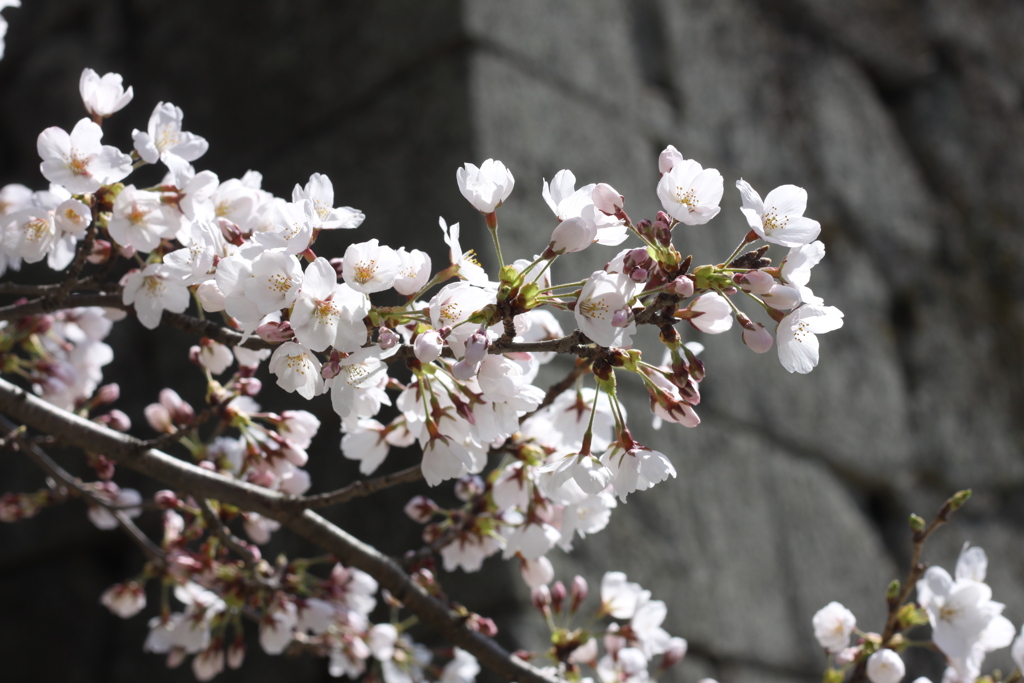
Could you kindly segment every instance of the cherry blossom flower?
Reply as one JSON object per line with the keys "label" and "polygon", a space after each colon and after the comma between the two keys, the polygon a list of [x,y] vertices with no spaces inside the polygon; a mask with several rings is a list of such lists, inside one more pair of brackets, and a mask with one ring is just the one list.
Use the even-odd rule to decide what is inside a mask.
{"label": "cherry blossom flower", "polygon": [[439,217],[439,224],[442,230],[445,243],[449,246],[449,253],[451,265],[456,267],[459,277],[474,284],[483,285],[488,282],[488,276],[480,264],[476,259],[474,250],[463,252],[460,243],[460,227],[458,222],[448,226],[443,217]]}
{"label": "cherry blossom flower", "polygon": [[341,441],[341,447],[342,453],[346,458],[359,461],[359,469],[362,474],[367,475],[371,474],[381,465],[388,454],[390,447],[385,437],[384,430],[384,425],[372,419],[358,419],[357,428],[345,434]]}
{"label": "cherry blossom flower", "polygon": [[636,330],[636,324],[632,319],[624,326],[613,326],[613,318],[616,311],[629,308],[638,285],[627,276],[622,274],[610,274],[603,271],[596,271],[590,277],[582,289],[574,310],[575,319],[581,331],[596,343],[607,348],[616,347],[629,348],[632,344],[632,337]]}
{"label": "cherry blossom flower", "polygon": [[455,646],[453,652],[454,658],[442,669],[439,683],[473,683],[480,670],[479,664],[473,655]]}
{"label": "cherry blossom flower", "polygon": [[839,329],[843,324],[843,314],[837,307],[825,306],[803,305],[784,317],[778,326],[776,331],[778,354],[783,367],[790,372],[805,374],[810,372],[817,365],[819,357],[818,341],[816,335]]}
{"label": "cherry blossom flower", "polygon": [[148,123],[147,131],[133,130],[133,139],[135,148],[141,158],[152,165],[161,160],[169,166],[176,162],[175,157],[185,162],[191,162],[202,156],[208,150],[208,143],[204,138],[182,130],[183,111],[171,103],[160,102],[156,105]]}
{"label": "cherry blossom flower", "polygon": [[720,212],[720,202],[724,191],[722,175],[714,168],[704,169],[696,160],[683,160],[674,164],[671,170],[663,174],[657,186],[657,194],[666,213],[673,218],[687,225],[699,225],[707,223]]}
{"label": "cherry blossom flower", "polygon": [[407,252],[404,247],[400,247],[396,252],[399,262],[399,268],[393,286],[396,291],[405,296],[412,296],[421,290],[429,281],[431,273],[431,260],[428,254],[416,249]]}
{"label": "cherry blossom flower", "polygon": [[401,263],[395,251],[389,247],[379,244],[375,238],[367,242],[352,244],[347,248],[343,259],[342,274],[347,284],[355,290],[368,294],[385,290],[392,286],[397,276]]}
{"label": "cherry blossom flower", "polygon": [[328,176],[318,173],[313,173],[304,188],[296,184],[293,190],[292,201],[298,203],[303,200],[307,199],[312,201],[314,210],[314,227],[321,229],[351,229],[359,227],[365,219],[365,215],[361,211],[348,207],[334,207],[334,187]]}
{"label": "cherry blossom flower", "polygon": [[804,189],[794,185],[784,185],[774,189],[762,200],[759,194],[746,182],[741,179],[735,185],[740,192],[743,200],[741,210],[753,231],[765,241],[791,247],[809,244],[815,240],[820,232],[820,223],[803,216],[807,202],[807,194]]}
{"label": "cherry blossom flower", "polygon": [[135,580],[122,584],[116,584],[108,589],[101,595],[100,602],[116,615],[125,619],[130,618],[146,607],[146,600],[145,591]]}
{"label": "cherry blossom flower", "polygon": [[848,647],[852,633],[856,626],[856,617],[840,603],[833,601],[818,611],[811,620],[815,636],[822,648],[831,653],[837,653]]}
{"label": "cherry blossom flower", "polygon": [[93,118],[106,118],[125,107],[133,99],[133,87],[123,88],[122,75],[115,73],[108,73],[100,77],[92,68],[85,68],[80,76],[79,89],[86,109]]}
{"label": "cherry blossom flower", "polygon": [[246,298],[253,302],[260,313],[267,314],[289,307],[295,302],[304,279],[299,260],[293,255],[277,251],[267,251],[256,257],[252,263],[252,277],[245,281],[244,290]]}
{"label": "cherry blossom flower", "polygon": [[108,230],[111,237],[119,245],[132,247],[144,252],[149,252],[157,247],[162,239],[172,236],[178,229],[179,224],[170,213],[170,208],[163,204],[159,193],[135,189],[135,185],[127,185],[118,195],[114,203],[112,215],[108,223]]}
{"label": "cherry blossom flower", "polygon": [[650,592],[642,589],[638,583],[628,582],[626,574],[620,572],[606,572],[602,578],[600,592],[603,612],[617,619],[631,619],[636,612],[638,606],[649,598]]}
{"label": "cherry blossom flower", "polygon": [[126,276],[123,282],[123,302],[127,305],[134,305],[138,319],[143,326],[149,329],[156,329],[160,322],[163,311],[167,310],[176,313],[182,313],[187,309],[190,299],[188,290],[181,276],[180,272],[165,264],[150,264],[140,271],[133,271]]}
{"label": "cherry blossom flower", "polygon": [[269,370],[277,376],[277,385],[289,392],[296,392],[307,400],[323,391],[323,381],[320,362],[308,348],[300,344],[292,342],[285,342],[274,351],[269,364]]}
{"label": "cherry blossom flower", "polygon": [[458,169],[456,174],[459,190],[468,201],[480,212],[486,214],[493,213],[509,196],[514,186],[514,179],[510,171],[499,161],[487,158],[479,168],[473,164],[469,163]]}
{"label": "cherry blossom flower", "polygon": [[48,180],[64,187],[72,194],[94,192],[104,185],[120,181],[131,173],[132,167],[131,157],[123,153],[115,147],[101,144],[102,132],[100,126],[87,118],[83,118],[75,126],[70,134],[58,127],[47,128],[38,136],[37,149],[42,161],[40,168],[42,175]]}
{"label": "cherry blossom flower", "polygon": [[[594,204],[593,195],[596,184],[589,184],[575,190],[576,177],[566,168],[555,174],[550,183],[544,181],[542,185],[542,196],[558,220],[562,222],[577,218],[583,221],[587,232],[594,233],[591,241],[608,246],[614,246],[624,242],[628,235],[628,229],[622,220],[599,211]],[[563,240],[568,237],[564,230],[558,233],[558,240]],[[579,242],[581,235],[577,234],[574,241]]]}

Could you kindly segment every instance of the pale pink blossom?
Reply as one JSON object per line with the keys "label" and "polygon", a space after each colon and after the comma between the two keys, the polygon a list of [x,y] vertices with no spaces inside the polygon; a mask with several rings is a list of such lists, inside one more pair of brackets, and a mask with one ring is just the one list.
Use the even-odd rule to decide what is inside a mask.
{"label": "pale pink blossom", "polygon": [[323,381],[320,362],[308,348],[300,344],[292,342],[285,342],[274,351],[269,364],[269,370],[277,376],[277,384],[286,391],[298,393],[307,400],[323,391]]}
{"label": "pale pink blossom", "polygon": [[148,163],[154,164],[160,159],[170,166],[180,160],[186,162],[193,161],[204,155],[208,148],[208,143],[204,138],[182,130],[183,113],[181,109],[170,103],[160,102],[155,106],[148,123],[147,131],[133,130],[134,146],[140,157]]}
{"label": "pale pink blossom", "polygon": [[147,266],[142,271],[134,270],[124,278],[122,298],[125,305],[133,305],[140,323],[148,329],[156,329],[160,322],[164,310],[180,314],[187,309],[190,301],[189,292],[179,273],[164,264],[153,263]]}
{"label": "pale pink blossom", "polygon": [[85,68],[80,77],[79,88],[85,107],[91,116],[99,118],[106,118],[125,107],[133,99],[133,91],[132,87],[124,89],[121,75],[116,73],[108,73],[100,77],[92,68]]}
{"label": "pale pink blossom", "polygon": [[379,244],[375,238],[367,242],[348,245],[343,259],[342,274],[347,284],[357,291],[369,294],[391,288],[398,274],[401,263],[395,251],[389,247]]}
{"label": "pale pink blossom", "polygon": [[851,636],[856,626],[856,617],[840,603],[833,601],[818,611],[812,619],[812,625],[816,639],[823,649],[831,653],[837,653],[848,647]]}
{"label": "pale pink blossom", "polygon": [[510,171],[499,161],[487,158],[479,168],[473,164],[469,163],[458,169],[456,174],[459,190],[468,201],[480,212],[486,214],[494,212],[509,196],[514,186],[514,179]]}
{"label": "pale pink blossom", "polygon": [[297,203],[305,199],[311,200],[314,208],[314,227],[321,229],[352,229],[360,226],[365,218],[362,212],[350,207],[334,207],[334,187],[328,176],[318,173],[313,173],[304,188],[295,184],[292,195],[292,201]]}
{"label": "pale pink blossom", "polygon": [[820,223],[803,216],[807,202],[807,194],[804,189],[794,185],[783,185],[772,190],[763,201],[758,193],[747,183],[741,179],[735,183],[741,194],[743,202],[741,210],[753,231],[766,241],[790,247],[795,247],[813,242],[820,232]]}
{"label": "pale pink blossom", "polygon": [[132,167],[131,157],[123,153],[115,147],[101,144],[102,130],[98,124],[84,117],[75,126],[70,134],[58,127],[47,128],[38,136],[37,149],[42,161],[40,168],[42,174],[47,180],[64,187],[73,194],[94,192],[104,185],[120,181],[131,173]]}
{"label": "pale pink blossom", "polygon": [[837,308],[829,306],[820,306],[804,305],[785,316],[776,329],[777,345],[780,361],[786,370],[802,374],[808,373],[817,365],[819,358],[819,347],[816,335],[839,329],[843,324],[843,313]]}
{"label": "pale pink blossom", "polygon": [[721,174],[714,168],[704,169],[696,160],[684,160],[674,164],[671,171],[663,174],[657,186],[657,194],[666,213],[673,218],[687,225],[699,225],[707,223],[720,212],[720,203],[723,193],[723,180]]}
{"label": "pale pink blossom", "polygon": [[733,322],[733,310],[728,301],[720,294],[716,292],[710,292],[702,295],[689,306],[689,310],[701,314],[688,319],[692,326],[703,332],[710,334],[720,334],[731,329]]}
{"label": "pale pink blossom", "polygon": [[884,648],[875,652],[868,658],[867,667],[867,675],[871,683],[899,683],[905,675],[905,666],[899,655],[891,649]]}
{"label": "pale pink blossom", "polygon": [[622,274],[610,274],[603,271],[596,271],[590,277],[582,289],[574,310],[575,319],[581,331],[596,343],[607,348],[616,347],[629,348],[632,344],[632,337],[636,330],[636,323],[631,320],[624,326],[612,325],[615,311],[630,307],[638,285],[627,276]]}

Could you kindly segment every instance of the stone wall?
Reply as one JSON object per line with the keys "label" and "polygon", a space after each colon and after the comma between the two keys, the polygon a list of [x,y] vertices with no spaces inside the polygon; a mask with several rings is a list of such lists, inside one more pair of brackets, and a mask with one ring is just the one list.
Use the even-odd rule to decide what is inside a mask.
{"label": "stone wall", "polygon": [[[791,376],[773,358],[754,356],[730,333],[708,345],[700,428],[646,430],[644,399],[630,383],[641,440],[671,455],[680,477],[632,499],[606,529],[557,564],[597,582],[606,569],[621,569],[669,604],[668,631],[688,638],[692,653],[676,680],[817,681],[823,661],[811,634],[810,615],[833,598],[853,609],[865,629],[880,628],[885,586],[907,559],[906,515],[930,515],[950,492],[970,486],[976,495],[955,525],[939,533],[926,559],[950,567],[965,539],[990,551],[990,582],[1013,622],[1024,621],[1021,382],[1024,213],[1024,6],[1011,0],[861,0],[844,4],[820,0],[549,0],[434,2],[191,2],[82,0],[9,9],[8,55],[0,65],[0,183],[37,179],[34,138],[44,125],[71,126],[79,115],[76,86],[81,67],[120,71],[137,92],[134,103],[106,126],[108,138],[124,147],[160,98],[183,107],[188,128],[208,138],[212,148],[200,164],[228,177],[256,167],[278,195],[316,170],[332,176],[340,201],[362,208],[369,217],[359,234],[429,249],[440,260],[435,219],[462,220],[466,237],[487,254],[486,233],[456,190],[452,171],[463,162],[499,157],[515,172],[517,188],[500,215],[512,256],[530,256],[553,226],[539,192],[541,178],[570,167],[582,182],[608,181],[626,195],[631,216],[653,215],[657,152],[669,143],[727,177],[723,214],[708,226],[686,229],[676,243],[702,263],[724,258],[744,231],[732,180],[742,176],[764,192],[785,182],[806,186],[829,255],[814,276],[814,291],[846,313],[844,329],[822,337],[822,364],[809,376]],[[102,587],[140,566],[130,547],[53,511],[0,532],[0,653],[15,673],[46,672],[45,680],[190,680],[189,672],[166,673],[155,657],[141,655],[142,618],[120,623],[94,604]],[[320,662],[276,661],[254,654],[245,680],[325,678]],[[118,342],[149,348],[145,370],[164,380],[182,371],[181,359],[131,327]],[[316,466],[329,481],[343,481],[351,470],[339,469],[335,423],[326,418]],[[1,489],[38,487],[38,475],[7,456]],[[338,519],[370,540],[392,526],[341,510]],[[589,253],[558,274],[585,276],[605,254]],[[65,658],[32,653],[27,644],[53,638]],[[508,628],[534,642],[528,616]],[[466,595],[471,606],[494,591],[480,586]],[[89,636],[76,644],[63,636],[84,627]]]}

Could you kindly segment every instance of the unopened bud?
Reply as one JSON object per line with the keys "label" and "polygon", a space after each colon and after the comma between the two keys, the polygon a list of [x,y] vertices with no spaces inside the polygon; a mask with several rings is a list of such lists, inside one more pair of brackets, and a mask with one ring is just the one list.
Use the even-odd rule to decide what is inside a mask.
{"label": "unopened bud", "polygon": [[467,381],[476,376],[479,371],[479,363],[473,364],[464,359],[457,362],[451,367],[452,376],[459,381]]}
{"label": "unopened bud", "polygon": [[200,284],[196,290],[196,294],[204,310],[208,312],[216,312],[223,311],[225,307],[226,297],[214,280],[209,280]]}
{"label": "unopened bud", "polygon": [[561,612],[562,605],[568,595],[564,584],[560,581],[556,581],[551,587],[550,591],[553,610],[557,613]]}
{"label": "unopened bud", "polygon": [[887,589],[886,596],[887,600],[891,602],[896,600],[899,596],[901,587],[901,582],[897,579],[893,579],[890,583]]}
{"label": "unopened bud", "polygon": [[498,632],[498,628],[496,624],[492,619],[478,615],[474,615],[475,618],[470,619],[470,624],[473,629],[485,636],[493,638]]}
{"label": "unopened bud", "polygon": [[188,425],[193,421],[195,414],[193,409],[190,404],[186,403],[173,389],[165,388],[160,391],[159,398],[160,404],[166,408],[175,425]]}
{"label": "unopened bud", "polygon": [[382,350],[387,350],[397,345],[400,341],[399,335],[393,330],[386,327],[381,327],[378,333],[378,344]]}
{"label": "unopened bud", "polygon": [[226,242],[236,246],[240,246],[244,243],[244,239],[242,231],[238,225],[231,221],[223,217],[219,217],[216,222]]}
{"label": "unopened bud", "polygon": [[612,323],[613,327],[623,328],[629,325],[632,311],[628,306],[615,310],[612,317]]}
{"label": "unopened bud", "polygon": [[444,344],[443,339],[437,330],[429,330],[418,335],[413,345],[415,357],[422,363],[429,363],[435,360],[439,357]]}
{"label": "unopened bud", "polygon": [[159,490],[154,495],[154,502],[163,509],[173,509],[179,505],[180,501],[176,494],[170,490]]}
{"label": "unopened bud", "polygon": [[169,411],[159,403],[149,404],[144,410],[144,413],[148,423],[153,430],[159,433],[172,433],[174,429]]}
{"label": "unopened bud", "polygon": [[949,499],[948,503],[950,512],[954,512],[964,505],[971,496],[973,491],[970,489],[966,489],[955,494]]}
{"label": "unopened bud", "polygon": [[762,295],[767,294],[776,283],[774,277],[762,270],[752,270],[745,273],[739,273],[734,276],[733,280],[743,289],[757,295]]}
{"label": "unopened bud", "polygon": [[603,213],[613,216],[620,212],[624,205],[624,197],[617,192],[613,187],[605,183],[599,183],[594,188],[592,194],[592,200],[596,208]]}
{"label": "unopened bud", "polygon": [[200,347],[196,345],[190,347],[188,357],[190,362],[198,366],[202,366],[202,362],[200,357],[201,353]]}
{"label": "unopened bud", "polygon": [[659,154],[659,170],[662,175],[671,172],[675,165],[684,160],[682,155],[673,145],[669,145]]}
{"label": "unopened bud", "polygon": [[262,385],[261,381],[254,377],[241,377],[235,383],[235,387],[240,394],[247,396],[255,396],[261,391]]}
{"label": "unopened bud", "polygon": [[634,268],[629,273],[630,279],[638,283],[643,283],[647,282],[650,276],[650,272],[644,268]]}
{"label": "unopened bud", "polygon": [[678,637],[672,637],[663,655],[661,666],[662,669],[668,669],[681,661],[686,655],[688,648],[688,644],[685,639]]}
{"label": "unopened bud", "polygon": [[578,217],[570,217],[558,224],[553,231],[548,248],[553,255],[565,253],[574,253],[582,251],[592,244],[597,235],[597,227]]}
{"label": "unopened bud", "polygon": [[343,258],[337,257],[329,260],[329,263],[335,271],[338,278],[342,280],[344,276],[343,272],[344,266],[344,262]]}
{"label": "unopened bud", "polygon": [[668,288],[669,291],[683,298],[687,298],[693,295],[694,291],[694,285],[691,278],[684,276],[680,276],[673,281]]}
{"label": "unopened bud", "polygon": [[283,342],[288,341],[294,338],[294,331],[288,321],[280,322],[270,321],[257,327],[256,332],[264,341],[271,342]]}
{"label": "unopened bud", "polygon": [[[845,666],[854,662],[860,655],[863,650],[862,646],[846,647],[835,655],[835,661],[838,666]],[[840,677],[840,681],[842,681],[842,677]]]}
{"label": "unopened bud", "polygon": [[487,354],[487,351],[490,344],[486,329],[480,327],[469,339],[466,344],[466,348],[464,357],[467,362],[473,364],[478,364],[483,361]]}
{"label": "unopened bud", "polygon": [[103,405],[115,402],[119,399],[120,394],[119,385],[116,383],[112,383],[101,386],[97,391],[94,398],[94,405]]}
{"label": "unopened bud", "polygon": [[122,411],[117,409],[113,409],[105,416],[107,425],[113,430],[121,432],[128,432],[131,428],[131,422],[128,416]]}
{"label": "unopened bud", "polygon": [[541,611],[545,611],[551,603],[552,599],[551,593],[549,589],[546,585],[540,585],[532,590],[531,595],[531,601],[534,607]]}
{"label": "unopened bud", "polygon": [[243,663],[245,658],[246,650],[244,641],[241,637],[237,637],[228,648],[227,653],[227,666],[232,669],[239,669]]}
{"label": "unopened bud", "polygon": [[909,518],[908,523],[912,531],[919,532],[924,530],[926,525],[925,520],[916,514],[912,513]]}
{"label": "unopened bud", "polygon": [[571,590],[572,604],[571,611],[576,612],[579,606],[588,596],[589,588],[586,580],[581,575],[575,575],[571,584]]}
{"label": "unopened bud", "polygon": [[102,239],[96,239],[92,249],[87,259],[88,262],[94,264],[101,264],[107,261],[112,251],[112,246],[110,242]]}
{"label": "unopened bud", "polygon": [[771,349],[774,341],[770,332],[760,323],[750,323],[748,318],[749,327],[745,324],[742,334],[743,341],[750,349],[756,353],[764,353]]}

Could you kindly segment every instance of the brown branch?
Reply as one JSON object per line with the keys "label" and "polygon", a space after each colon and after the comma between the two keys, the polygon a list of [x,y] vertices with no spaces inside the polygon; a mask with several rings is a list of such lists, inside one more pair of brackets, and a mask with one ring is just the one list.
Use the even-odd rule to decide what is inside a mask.
{"label": "brown branch", "polygon": [[366,480],[357,481],[337,490],[295,499],[293,503],[299,509],[319,509],[346,502],[356,498],[368,496],[376,492],[399,484],[415,482],[423,478],[421,465],[415,465],[397,472]]}
{"label": "brown branch", "polygon": [[454,644],[473,654],[481,664],[505,679],[525,683],[556,683],[556,679],[511,654],[494,641],[467,627],[464,618],[413,582],[408,575],[395,561],[309,510],[298,513],[289,499],[281,494],[205,470],[155,450],[142,450],[138,439],[114,431],[51,405],[0,378],[0,410],[26,425],[61,438],[73,446],[101,452],[123,465],[197,497],[212,498],[276,519],[301,537],[332,554],[345,564],[366,571],[419,618],[426,625]]}

